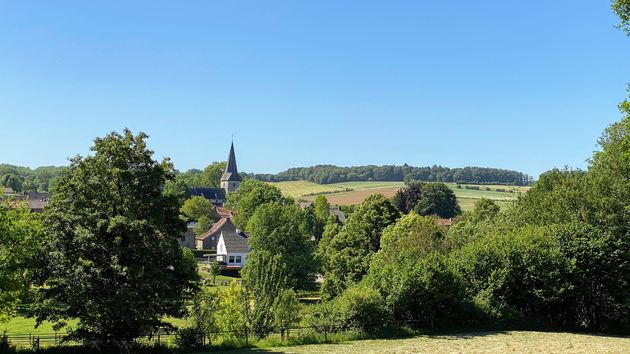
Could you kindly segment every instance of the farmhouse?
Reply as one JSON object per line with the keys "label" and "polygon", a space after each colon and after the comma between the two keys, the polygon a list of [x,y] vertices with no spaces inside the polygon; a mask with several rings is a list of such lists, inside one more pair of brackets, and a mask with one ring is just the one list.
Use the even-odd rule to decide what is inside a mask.
{"label": "farmhouse", "polygon": [[196,240],[197,244],[197,249],[216,250],[216,254],[218,262],[224,262],[227,267],[232,267],[239,268],[243,266],[250,251],[247,241],[247,235],[241,230],[236,227],[229,218],[222,218],[212,226],[209,230],[198,236]]}

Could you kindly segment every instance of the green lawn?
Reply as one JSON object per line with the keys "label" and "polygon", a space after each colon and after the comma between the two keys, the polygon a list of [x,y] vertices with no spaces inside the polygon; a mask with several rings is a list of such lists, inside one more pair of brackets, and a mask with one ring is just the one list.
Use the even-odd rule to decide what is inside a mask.
{"label": "green lawn", "polygon": [[287,347],[280,347],[231,351],[223,353],[297,353],[308,354],[331,353],[358,353],[362,354],[373,353],[580,353],[584,354],[599,353],[630,353],[630,338],[624,337],[584,334],[521,331],[511,331],[507,332],[485,332],[463,333],[447,335],[425,335],[403,339],[365,340],[354,341],[335,344],[322,344]]}

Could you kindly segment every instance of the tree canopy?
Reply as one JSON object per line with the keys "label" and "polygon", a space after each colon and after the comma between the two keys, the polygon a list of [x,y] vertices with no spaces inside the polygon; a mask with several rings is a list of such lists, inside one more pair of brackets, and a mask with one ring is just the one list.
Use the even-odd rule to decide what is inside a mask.
{"label": "tree canopy", "polygon": [[166,160],[160,163],[154,161],[145,141],[147,137],[143,132],[134,136],[128,129],[121,134],[112,133],[103,138],[95,139],[92,156],[73,158],[70,167],[57,181],[52,198],[44,216],[45,235],[41,263],[36,268],[35,282],[37,290],[34,312],[39,323],[46,320],[62,324],[69,319],[77,319],[78,323],[72,330],[72,336],[102,343],[117,343],[130,341],[160,326],[164,315],[178,316],[184,313],[185,303],[197,286],[198,277],[192,251],[183,252],[176,240],[186,227],[178,215],[180,206],[177,198],[162,193],[163,184],[174,177],[171,164]]}

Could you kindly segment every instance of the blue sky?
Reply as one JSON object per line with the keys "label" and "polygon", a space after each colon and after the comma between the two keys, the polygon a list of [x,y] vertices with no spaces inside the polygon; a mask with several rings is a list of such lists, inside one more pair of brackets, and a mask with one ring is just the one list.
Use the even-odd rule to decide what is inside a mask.
{"label": "blue sky", "polygon": [[255,172],[275,172],[291,167],[328,163],[340,165],[391,164],[498,167],[521,170],[534,176],[556,166],[584,167],[604,127],[620,118],[616,106],[626,95],[626,83],[630,81],[630,39],[614,27],[617,22],[606,1],[463,1],[29,1],[0,1],[0,162],[31,166],[67,164],[67,157],[87,153],[94,137],[128,128],[150,134],[149,144],[158,158],[170,156],[178,169],[201,168],[213,161],[225,159],[233,133],[240,170]]}

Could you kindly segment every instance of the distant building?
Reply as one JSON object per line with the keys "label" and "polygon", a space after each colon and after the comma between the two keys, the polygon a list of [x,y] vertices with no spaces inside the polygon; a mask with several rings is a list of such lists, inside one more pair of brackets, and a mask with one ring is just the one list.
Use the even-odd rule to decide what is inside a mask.
{"label": "distant building", "polygon": [[10,195],[15,194],[14,190],[10,187],[1,187],[0,188],[2,188],[2,194],[6,195]]}
{"label": "distant building", "polygon": [[213,204],[217,206],[222,206],[226,201],[226,194],[224,189],[220,188],[193,187],[191,187],[190,192],[192,196],[201,196],[208,200]]}
{"label": "distant building", "polygon": [[216,250],[216,257],[219,262],[224,262],[227,267],[232,267],[239,268],[243,266],[250,251],[247,241],[247,235],[241,230],[236,227],[229,218],[222,218],[217,222],[207,231],[200,235],[196,239],[196,248],[200,250]]}
{"label": "distant building", "polygon": [[220,183],[221,187],[228,193],[237,190],[240,186],[242,179],[238,173],[235,155],[233,141],[230,148],[230,149],[225,171],[221,178]]}
{"label": "distant building", "polygon": [[220,181],[220,188],[193,187],[189,189],[192,196],[201,196],[207,199],[215,205],[218,206],[223,206],[227,200],[227,194],[236,190],[240,187],[242,180],[238,172],[233,144],[232,142],[230,149],[225,169]]}
{"label": "distant building", "polygon": [[195,249],[196,245],[196,238],[193,229],[196,223],[192,222],[187,224],[187,231],[181,235],[179,239],[178,238],[178,242],[181,247],[185,247],[191,249]]}

